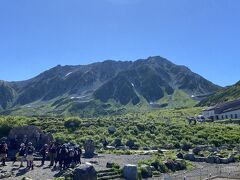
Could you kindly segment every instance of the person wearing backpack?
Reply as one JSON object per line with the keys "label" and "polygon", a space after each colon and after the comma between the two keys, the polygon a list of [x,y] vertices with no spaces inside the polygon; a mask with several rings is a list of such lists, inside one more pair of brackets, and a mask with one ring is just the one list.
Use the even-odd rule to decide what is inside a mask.
{"label": "person wearing backpack", "polygon": [[2,141],[0,145],[0,160],[2,161],[2,165],[5,166],[6,166],[5,162],[6,162],[8,151],[8,147],[5,141]]}
{"label": "person wearing backpack", "polygon": [[64,170],[65,169],[67,168],[67,164],[68,154],[68,150],[65,144],[63,144],[60,149],[59,152],[59,167],[61,171],[63,167]]}
{"label": "person wearing backpack", "polygon": [[41,166],[45,165],[44,164],[48,153],[48,145],[46,144],[41,148],[40,153],[41,157],[42,155]]}
{"label": "person wearing backpack", "polygon": [[20,168],[25,166],[22,165],[24,164],[23,163],[25,159],[26,151],[26,147],[24,143],[23,142],[20,146],[20,148],[18,152],[18,156],[20,160]]}
{"label": "person wearing backpack", "polygon": [[69,160],[68,165],[70,166],[75,162],[74,159],[75,155],[75,151],[74,147],[69,147]]}
{"label": "person wearing backpack", "polygon": [[75,153],[74,160],[75,164],[81,164],[81,159],[82,151],[79,145],[76,145],[75,148]]}
{"label": "person wearing backpack", "polygon": [[27,158],[26,156],[27,161],[27,165],[28,169],[32,169],[33,171],[33,161],[34,159],[33,154],[35,150],[35,149],[32,144],[33,143],[29,142],[27,147],[26,152]]}
{"label": "person wearing backpack", "polygon": [[57,147],[53,141],[50,146],[48,151],[50,160],[50,165],[48,166],[53,166],[56,158],[57,156]]}

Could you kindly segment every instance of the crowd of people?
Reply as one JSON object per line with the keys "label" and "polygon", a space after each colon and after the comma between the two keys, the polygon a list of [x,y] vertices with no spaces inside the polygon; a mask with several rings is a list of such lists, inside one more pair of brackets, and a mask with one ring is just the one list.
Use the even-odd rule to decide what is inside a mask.
{"label": "crowd of people", "polygon": [[[59,166],[60,170],[68,168],[73,165],[81,164],[81,159],[82,151],[79,145],[75,145],[70,143],[66,144],[60,144],[55,142],[51,142],[50,145],[46,144],[41,148],[40,148],[39,152],[36,152],[35,148],[31,142],[27,142],[29,143],[23,143],[21,144],[19,149],[13,162],[13,165],[16,161],[20,161],[20,167],[24,167],[23,163],[27,160],[27,168],[29,169],[33,169],[34,167],[34,154],[39,154],[41,157],[41,166],[44,166],[47,159],[49,159],[50,163],[49,165],[50,167],[54,166],[55,167]],[[2,161],[2,165],[4,166],[7,164],[5,164],[7,157],[8,151],[8,147],[6,142],[2,141],[0,145],[0,160]]]}

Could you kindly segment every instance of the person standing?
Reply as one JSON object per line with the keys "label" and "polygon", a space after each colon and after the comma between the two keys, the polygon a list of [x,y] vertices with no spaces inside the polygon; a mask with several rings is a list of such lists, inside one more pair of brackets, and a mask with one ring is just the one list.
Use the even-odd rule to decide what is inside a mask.
{"label": "person standing", "polygon": [[75,153],[74,160],[75,164],[81,164],[81,159],[82,151],[79,145],[76,145],[75,148]]}
{"label": "person standing", "polygon": [[18,154],[18,155],[20,159],[20,168],[25,166],[22,165],[24,164],[23,163],[25,159],[26,151],[26,147],[24,143],[23,142],[20,146],[20,148]]}
{"label": "person standing", "polygon": [[67,168],[68,154],[68,150],[65,144],[63,144],[59,151],[59,167],[61,171],[63,167],[65,170]]}
{"label": "person standing", "polygon": [[2,165],[5,166],[6,166],[5,162],[6,162],[8,151],[8,147],[5,141],[2,141],[0,145],[0,160],[2,161]]}
{"label": "person standing", "polygon": [[49,147],[48,153],[49,151],[50,165],[48,166],[53,166],[56,158],[57,156],[57,147],[55,143],[56,142],[52,142]]}
{"label": "person standing", "polygon": [[42,157],[41,166],[43,166],[45,162],[48,152],[48,145],[46,144],[41,148],[40,153]]}
{"label": "person standing", "polygon": [[27,165],[28,169],[32,169],[33,171],[33,161],[34,159],[33,154],[35,150],[35,149],[32,144],[33,143],[29,142],[27,147],[26,152],[27,158],[26,156],[27,161]]}

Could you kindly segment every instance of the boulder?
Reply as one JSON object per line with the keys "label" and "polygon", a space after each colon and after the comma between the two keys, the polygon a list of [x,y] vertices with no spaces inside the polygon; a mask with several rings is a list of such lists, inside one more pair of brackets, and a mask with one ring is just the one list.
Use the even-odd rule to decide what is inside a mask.
{"label": "boulder", "polygon": [[126,147],[127,145],[131,150],[135,145],[134,141],[130,140],[129,139],[126,143]]}
{"label": "boulder", "polygon": [[229,155],[228,160],[229,163],[231,163],[235,162],[236,159],[235,159],[234,155]]}
{"label": "boulder", "polygon": [[146,165],[142,165],[141,168],[141,172],[142,178],[149,178],[153,176],[152,169],[150,166]]}
{"label": "boulder", "polygon": [[114,134],[116,132],[116,128],[114,126],[110,126],[108,129],[109,134]]}
{"label": "boulder", "polygon": [[95,169],[92,165],[88,163],[89,164],[85,164],[81,165],[74,170],[73,173],[73,180],[97,180],[97,173]]}
{"label": "boulder", "polygon": [[118,139],[115,139],[114,143],[115,147],[117,147],[122,146],[122,142],[121,139],[117,138]]}
{"label": "boulder", "polygon": [[195,157],[194,154],[185,154],[183,157],[183,159],[191,161],[195,161]]}
{"label": "boulder", "polygon": [[207,164],[208,163],[212,163],[211,164],[215,163],[215,157],[213,156],[208,156],[206,159]]}
{"label": "boulder", "polygon": [[187,151],[189,151],[191,149],[191,145],[187,143],[186,143],[182,145],[182,150]]}
{"label": "boulder", "polygon": [[14,144],[15,146],[19,147],[21,143],[26,142],[32,142],[34,147],[36,148],[40,148],[45,144],[49,144],[52,140],[53,142],[53,136],[50,134],[45,134],[42,130],[35,126],[31,125],[32,126],[26,126],[13,128],[10,132],[8,136],[8,139],[10,143],[10,146]]}
{"label": "boulder", "polygon": [[204,157],[195,157],[195,161],[198,162],[206,162],[206,158]]}
{"label": "boulder", "polygon": [[198,155],[201,151],[202,149],[199,147],[195,147],[196,148],[193,148],[192,152],[194,153],[192,154]]}
{"label": "boulder", "polygon": [[123,177],[127,180],[137,180],[138,178],[138,173],[137,166],[135,165],[128,164],[124,166],[123,171]]}
{"label": "boulder", "polygon": [[182,153],[178,153],[176,156],[178,157],[176,158],[183,159],[184,158]]}
{"label": "boulder", "polygon": [[106,167],[107,168],[113,168],[114,164],[113,162],[107,162]]}
{"label": "boulder", "polygon": [[228,158],[220,158],[220,162],[223,164],[228,164],[229,163]]}
{"label": "boulder", "polygon": [[95,144],[93,140],[89,139],[90,140],[86,140],[84,144],[84,148],[85,152],[84,156],[88,158],[92,158],[95,154],[94,151],[95,153]]}

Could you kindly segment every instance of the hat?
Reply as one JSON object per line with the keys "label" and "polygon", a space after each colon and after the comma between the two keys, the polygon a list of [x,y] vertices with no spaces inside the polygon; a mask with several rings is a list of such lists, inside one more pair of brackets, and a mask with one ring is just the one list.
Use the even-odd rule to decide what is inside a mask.
{"label": "hat", "polygon": [[24,147],[26,145],[23,143],[21,143],[20,147]]}
{"label": "hat", "polygon": [[31,146],[33,144],[30,142],[29,141],[28,146]]}

